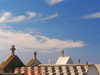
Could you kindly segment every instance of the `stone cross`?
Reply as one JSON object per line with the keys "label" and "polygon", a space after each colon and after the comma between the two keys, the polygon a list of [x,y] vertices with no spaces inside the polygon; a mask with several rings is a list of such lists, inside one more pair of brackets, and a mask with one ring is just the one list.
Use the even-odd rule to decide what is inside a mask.
{"label": "stone cross", "polygon": [[64,50],[62,50],[62,57],[64,57]]}
{"label": "stone cross", "polygon": [[49,64],[51,64],[51,60],[50,59],[48,60]]}
{"label": "stone cross", "polygon": [[16,49],[13,44],[10,49],[11,51],[11,55],[14,55],[14,52]]}
{"label": "stone cross", "polygon": [[78,59],[78,64],[80,64],[80,59]]}
{"label": "stone cross", "polygon": [[36,59],[36,56],[37,54],[35,50],[34,55],[34,59]]}

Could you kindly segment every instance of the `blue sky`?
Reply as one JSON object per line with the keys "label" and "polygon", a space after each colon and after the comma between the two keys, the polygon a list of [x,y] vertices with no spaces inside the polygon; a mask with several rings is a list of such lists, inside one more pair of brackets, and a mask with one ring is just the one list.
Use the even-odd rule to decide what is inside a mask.
{"label": "blue sky", "polygon": [[48,60],[50,57],[52,65],[53,64],[55,64],[59,56],[60,58],[61,54],[61,50],[64,50],[64,56],[71,56],[72,59],[75,64],[77,64],[77,60],[80,58],[82,64],[85,64],[86,61],[90,62],[88,63],[99,64],[100,62],[99,54],[100,52],[100,29],[99,31],[100,25],[100,0],[52,0],[0,0],[0,60],[1,58],[0,63],[10,55],[10,49],[11,45],[15,45],[16,49],[16,53],[15,54],[19,56],[22,61],[26,64],[27,63],[26,60],[28,59],[30,60],[34,58],[33,54],[35,50],[37,53],[37,57],[39,61],[43,64],[48,64]]}

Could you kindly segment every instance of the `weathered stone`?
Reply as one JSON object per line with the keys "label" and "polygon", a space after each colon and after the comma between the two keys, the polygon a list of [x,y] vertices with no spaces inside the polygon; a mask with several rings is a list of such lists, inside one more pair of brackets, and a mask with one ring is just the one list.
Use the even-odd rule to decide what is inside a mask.
{"label": "weathered stone", "polygon": [[11,73],[13,68],[17,67],[21,67],[24,66],[23,62],[17,57],[19,56],[13,55],[12,55],[8,57],[5,61],[1,63],[0,68],[0,73]]}

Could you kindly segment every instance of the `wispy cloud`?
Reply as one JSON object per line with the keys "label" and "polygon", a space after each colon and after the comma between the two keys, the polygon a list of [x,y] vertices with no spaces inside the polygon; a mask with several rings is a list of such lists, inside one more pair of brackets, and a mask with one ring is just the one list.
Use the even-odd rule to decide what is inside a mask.
{"label": "wispy cloud", "polygon": [[59,3],[63,1],[64,0],[45,0],[45,2],[51,6],[57,3]]}
{"label": "wispy cloud", "polygon": [[97,13],[89,14],[82,17],[80,18],[85,19],[96,18],[100,18],[100,12]]}
{"label": "wispy cloud", "polygon": [[29,28],[25,28],[27,29],[23,29],[22,31],[27,33],[34,34],[42,34],[39,32],[37,32],[41,29]]}
{"label": "wispy cloud", "polygon": [[30,19],[36,16],[38,14],[34,12],[29,12],[29,11],[25,13],[30,16],[29,17],[28,19]]}
{"label": "wispy cloud", "polygon": [[0,29],[0,50],[8,50],[9,47],[14,44],[15,46],[16,44],[17,50],[22,51],[29,51],[27,50],[31,51],[34,50],[42,52],[52,52],[59,51],[59,49],[72,48],[77,47],[75,48],[79,48],[85,46],[86,46],[83,41],[79,41],[67,40],[63,41],[58,39],[51,39],[45,36],[36,35],[32,35],[29,33],[25,33],[21,31],[17,31],[17,32],[13,30],[6,30]]}
{"label": "wispy cloud", "polygon": [[0,25],[0,29],[10,29],[11,31],[12,27],[10,26],[4,25]]}
{"label": "wispy cloud", "polygon": [[[39,17],[43,14],[40,13],[40,14],[33,12],[28,11],[26,12],[26,16],[24,15],[14,16],[16,17],[12,16],[12,13],[10,12],[3,12],[1,17],[0,15],[0,23],[11,23],[18,22],[29,21],[27,22],[35,21],[46,20],[51,19],[59,15],[58,14],[58,13],[55,14],[45,18],[41,18]],[[28,15],[28,16],[27,17],[27,15]],[[38,18],[38,19],[37,20],[37,18]]]}
{"label": "wispy cloud", "polygon": [[30,19],[36,16],[36,13],[32,12],[28,12],[30,11],[26,12],[27,15],[29,15],[29,17],[27,17],[23,15],[17,16],[18,17],[13,17],[11,12],[3,12],[2,16],[0,16],[0,23],[13,22],[22,22],[22,21]]}
{"label": "wispy cloud", "polygon": [[35,20],[32,20],[28,22],[34,21],[37,21],[46,20],[54,18],[58,16],[58,13],[52,15],[51,16],[39,19]]}

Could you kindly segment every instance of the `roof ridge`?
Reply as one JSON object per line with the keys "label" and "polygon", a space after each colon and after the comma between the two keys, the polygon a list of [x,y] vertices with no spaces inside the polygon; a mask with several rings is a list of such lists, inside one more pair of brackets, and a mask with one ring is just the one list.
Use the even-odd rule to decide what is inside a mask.
{"label": "roof ridge", "polygon": [[10,56],[5,60],[1,63],[0,68],[4,68],[16,55],[11,56],[13,55]]}

